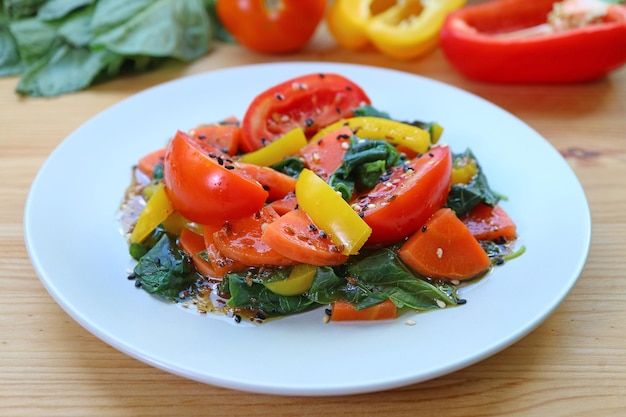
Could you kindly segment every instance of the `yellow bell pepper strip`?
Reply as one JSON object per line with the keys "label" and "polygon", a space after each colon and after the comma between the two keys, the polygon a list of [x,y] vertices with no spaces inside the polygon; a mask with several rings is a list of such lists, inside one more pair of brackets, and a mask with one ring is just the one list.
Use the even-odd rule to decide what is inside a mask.
{"label": "yellow bell pepper strip", "polygon": [[451,175],[451,185],[462,184],[469,184],[474,178],[478,172],[478,167],[476,162],[473,158],[467,157],[461,157],[459,158],[454,158],[452,166]]}
{"label": "yellow bell pepper strip", "polygon": [[241,159],[242,162],[263,166],[269,166],[278,162],[291,155],[295,154],[308,143],[304,132],[302,128],[298,127],[286,133],[279,138],[273,141],[267,145],[255,151],[244,154]]}
{"label": "yellow bell pepper strip", "polygon": [[311,170],[305,168],[300,174],[296,183],[295,192],[299,207],[307,214],[318,228],[326,233],[337,247],[341,248],[342,253],[349,255],[357,254],[361,247],[365,244],[371,233],[371,228],[333,188]]}
{"label": "yellow bell pepper strip", "polygon": [[160,224],[168,218],[174,211],[174,209],[165,191],[164,187],[161,182],[154,191],[141,213],[135,226],[131,234],[130,239],[132,243],[140,243]]}
{"label": "yellow bell pepper strip", "polygon": [[306,264],[298,264],[292,268],[288,278],[284,280],[269,282],[264,283],[265,287],[274,293],[279,295],[288,296],[300,295],[307,291],[311,286],[316,274],[317,269],[315,266]]}
{"label": "yellow bell pepper strip", "polygon": [[337,0],[329,10],[327,17],[327,24],[332,35],[341,46],[355,50],[365,48],[365,38],[380,51],[390,57],[401,60],[409,60],[418,58],[429,53],[437,47],[440,30],[447,15],[465,4],[464,0]]}
{"label": "yellow bell pepper strip", "polygon": [[315,141],[330,132],[346,125],[360,138],[376,140],[385,140],[394,145],[402,145],[418,153],[425,153],[435,141],[431,140],[431,136],[429,132],[412,125],[388,119],[371,116],[363,116],[361,117],[355,117],[339,121],[326,127],[318,132],[311,140]]}

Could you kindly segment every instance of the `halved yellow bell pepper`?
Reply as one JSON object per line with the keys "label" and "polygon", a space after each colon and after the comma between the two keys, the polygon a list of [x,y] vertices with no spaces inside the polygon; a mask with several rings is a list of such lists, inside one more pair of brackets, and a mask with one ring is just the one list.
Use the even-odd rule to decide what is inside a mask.
{"label": "halved yellow bell pepper", "polygon": [[269,166],[283,160],[284,158],[297,153],[303,147],[308,143],[303,129],[298,127],[293,129],[267,145],[255,151],[243,155],[240,161],[261,166]]}
{"label": "halved yellow bell pepper", "polygon": [[348,49],[355,50],[362,49],[369,43],[373,44],[379,51],[395,59],[408,60],[420,57],[432,51],[438,44],[439,32],[447,15],[465,4],[466,0],[336,0],[329,9],[326,19],[329,30],[339,45]]}
{"label": "halved yellow bell pepper", "polygon": [[342,249],[342,253],[349,255],[357,254],[371,234],[371,228],[333,188],[311,170],[305,168],[300,174],[296,183],[295,192],[298,205],[311,219],[318,228],[325,231],[336,246]]}
{"label": "halved yellow bell pepper", "polygon": [[384,118],[369,116],[355,117],[339,121],[326,127],[318,132],[311,140],[314,141],[322,137],[327,133],[337,129],[345,124],[353,131],[355,135],[361,138],[376,140],[385,140],[394,145],[402,145],[418,153],[425,153],[435,141],[431,137],[429,132],[412,125]]}

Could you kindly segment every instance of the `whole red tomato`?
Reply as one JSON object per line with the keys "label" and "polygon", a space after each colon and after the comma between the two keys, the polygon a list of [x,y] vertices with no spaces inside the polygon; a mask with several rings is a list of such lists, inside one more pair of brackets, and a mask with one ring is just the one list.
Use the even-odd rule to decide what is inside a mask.
{"label": "whole red tomato", "polygon": [[327,0],[218,0],[216,4],[216,12],[220,21],[237,42],[251,50],[266,53],[285,53],[294,52],[305,46],[311,38],[324,15],[326,6]]}

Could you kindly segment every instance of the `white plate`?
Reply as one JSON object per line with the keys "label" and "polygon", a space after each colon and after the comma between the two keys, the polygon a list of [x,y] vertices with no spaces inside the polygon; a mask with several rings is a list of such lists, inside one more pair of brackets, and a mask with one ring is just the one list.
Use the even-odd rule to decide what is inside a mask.
{"label": "white plate", "polygon": [[[326,63],[259,64],[211,72],[169,82],[134,95],[94,117],[66,138],[44,164],[32,185],[25,209],[25,238],[32,263],[46,289],[71,317],[106,343],[150,365],[193,380],[239,390],[284,395],[340,395],[384,390],[431,379],[471,365],[511,345],[542,323],[568,294],[583,269],[589,250],[591,229],[589,209],[583,190],[567,163],[538,133],[512,115],[479,97],[439,82],[406,73],[371,67]],[[494,189],[510,197],[503,205],[517,222],[521,241],[528,249],[523,256],[501,267],[465,294],[467,305],[421,314],[408,314],[395,321],[368,323],[322,323],[323,309],[257,326],[237,325],[229,320],[195,314],[138,291],[126,277],[130,257],[114,216],[131,176],[130,168],[140,156],[163,145],[179,129],[186,129],[232,115],[242,116],[250,100],[265,88],[291,77],[313,72],[338,72],[363,86],[377,108],[390,112],[395,118],[439,121],[445,128],[443,139],[459,152],[470,146],[479,159]],[[417,325],[405,324],[411,318]]]}

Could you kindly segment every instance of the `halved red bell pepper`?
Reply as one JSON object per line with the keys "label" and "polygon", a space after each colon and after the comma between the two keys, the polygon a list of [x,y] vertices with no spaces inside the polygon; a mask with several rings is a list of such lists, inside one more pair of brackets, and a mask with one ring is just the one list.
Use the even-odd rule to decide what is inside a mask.
{"label": "halved red bell pepper", "polygon": [[558,83],[587,81],[602,77],[626,63],[626,6],[605,4],[603,14],[587,24],[565,28],[556,28],[548,24],[549,16],[558,0],[494,0],[489,2],[467,6],[449,14],[440,33],[440,45],[448,61],[460,72],[468,78],[488,82],[515,83]]}

